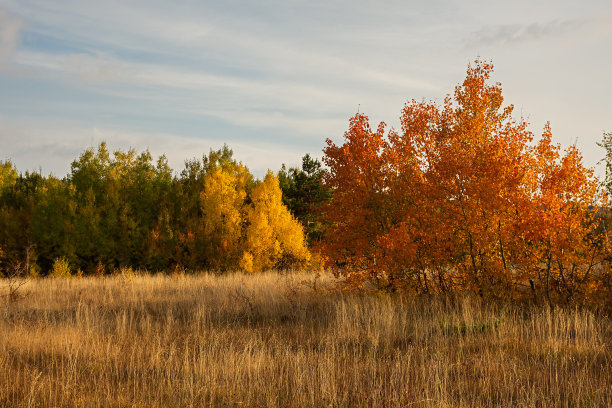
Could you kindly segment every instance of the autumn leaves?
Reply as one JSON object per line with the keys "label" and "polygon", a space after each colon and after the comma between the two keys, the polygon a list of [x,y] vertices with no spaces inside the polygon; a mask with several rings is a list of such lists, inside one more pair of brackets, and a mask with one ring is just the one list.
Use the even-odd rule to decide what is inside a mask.
{"label": "autumn leaves", "polygon": [[213,163],[204,179],[204,188],[201,194],[201,207],[202,219],[199,225],[201,234],[205,239],[210,253],[208,257],[211,267],[216,270],[230,270],[239,268],[248,272],[260,271],[278,268],[294,267],[298,268],[307,266],[310,260],[310,253],[306,244],[302,225],[294,218],[282,203],[282,193],[277,179],[270,171],[262,181],[250,187],[251,176],[247,168],[237,162],[227,162],[220,165]]}
{"label": "autumn leaves", "polygon": [[330,265],[346,265],[340,270],[357,286],[367,279],[392,290],[401,288],[420,293],[432,293],[466,289],[498,298],[532,297],[554,303],[565,303],[576,299],[600,302],[605,295],[605,283],[610,275],[601,263],[605,251],[605,239],[598,229],[597,208],[605,203],[598,195],[598,184],[591,171],[582,166],[580,153],[572,146],[563,153],[552,143],[549,125],[536,143],[524,120],[512,119],[512,106],[504,106],[500,84],[488,84],[493,65],[478,60],[468,69],[466,79],[441,106],[426,102],[411,101],[402,109],[401,130],[385,132],[385,123],[372,130],[366,115],[358,114],[352,119],[343,144],[339,146],[328,140],[324,160],[328,167],[324,179],[335,195],[325,210],[329,224],[325,249],[330,258]]}

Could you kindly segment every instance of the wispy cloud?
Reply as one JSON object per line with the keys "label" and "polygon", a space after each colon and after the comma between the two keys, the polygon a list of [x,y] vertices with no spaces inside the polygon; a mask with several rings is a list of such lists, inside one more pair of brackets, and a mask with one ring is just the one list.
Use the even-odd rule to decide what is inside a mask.
{"label": "wispy cloud", "polygon": [[19,18],[0,8],[0,69],[6,69],[12,60],[19,40],[19,34],[23,24],[23,21]]}
{"label": "wispy cloud", "polygon": [[61,66],[55,67],[57,69],[73,75],[78,79],[88,82],[99,82],[118,81],[125,80],[129,78],[126,71],[127,67],[119,61],[109,56],[99,53],[94,55],[83,53],[77,53],[66,56]]}
{"label": "wispy cloud", "polygon": [[582,31],[597,24],[598,20],[576,19],[568,20],[555,20],[542,23],[520,24],[507,24],[485,27],[473,32],[468,38],[466,46],[469,48],[473,48],[477,46],[499,46],[537,41],[549,38],[560,37]]}
{"label": "wispy cloud", "polygon": [[[184,67],[170,65],[126,61],[102,54],[93,55],[85,54],[51,55],[38,52],[22,52],[16,61],[23,66],[41,69],[91,84],[96,92],[127,100],[140,99],[165,104],[169,112],[177,112],[214,117],[244,127],[269,129],[295,135],[322,135],[342,131],[336,126],[340,122],[344,127],[347,112],[356,109],[358,103],[367,103],[366,96],[371,90],[386,86],[392,89],[404,89],[408,87],[438,89],[427,82],[400,76],[387,75],[359,67],[344,75],[348,68],[339,63],[338,74],[331,74],[336,82],[306,81],[299,78],[268,76],[256,78],[200,72]],[[387,109],[399,112],[401,101],[392,98],[376,101],[380,110]]]}

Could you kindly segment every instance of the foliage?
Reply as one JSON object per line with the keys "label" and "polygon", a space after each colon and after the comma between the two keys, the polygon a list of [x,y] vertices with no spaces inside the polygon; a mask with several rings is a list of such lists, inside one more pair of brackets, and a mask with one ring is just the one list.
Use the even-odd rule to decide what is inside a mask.
{"label": "foliage", "polygon": [[352,119],[343,144],[338,146],[328,139],[323,160],[329,168],[324,174],[326,185],[333,190],[333,200],[324,208],[329,225],[326,250],[333,266],[345,266],[337,270],[358,285],[368,280],[391,290],[405,288],[421,294],[459,289],[472,290],[484,296],[545,298],[550,304],[570,302],[577,297],[587,301],[596,293],[597,280],[609,272],[601,266],[605,242],[597,231],[599,223],[596,213],[605,202],[599,198],[597,184],[592,171],[582,165],[580,152],[573,145],[563,153],[553,142],[549,124],[535,144],[525,121],[512,119],[513,106],[504,106],[500,83],[488,84],[493,68],[490,63],[478,61],[468,68],[466,80],[441,105],[413,100],[404,107],[401,118],[402,130],[385,133],[384,122],[373,131],[366,116],[359,113]]}
{"label": "foliage", "polygon": [[205,188],[201,195],[204,227],[203,232],[209,241],[208,246],[210,250],[209,257],[212,269],[227,269],[235,266],[239,254],[241,241],[243,220],[242,209],[246,196],[246,185],[248,170],[243,166],[236,166],[230,169],[217,168],[205,178]]}
{"label": "foliage", "polygon": [[245,251],[241,260],[241,267],[247,272],[277,268],[286,268],[292,266],[305,266],[311,258],[304,239],[303,228],[282,203],[282,195],[277,178],[269,171],[264,180],[253,189],[251,196],[252,203],[246,207],[246,219],[248,224],[246,231]]}
{"label": "foliage", "polygon": [[283,196],[283,202],[291,212],[300,222],[304,227],[308,241],[311,245],[322,240],[323,236],[323,224],[320,218],[320,208],[323,203],[331,199],[331,191],[323,186],[322,177],[323,172],[320,161],[312,158],[308,153],[302,159],[302,164],[301,168],[291,168],[287,170],[284,165],[278,173],[278,177]]}
{"label": "foliage", "polygon": [[13,179],[0,190],[0,245],[3,250],[3,260],[6,266],[24,262],[27,270],[37,269],[36,261],[37,257],[36,250],[30,230],[31,221],[36,202],[37,191],[41,188],[44,182],[44,178],[38,174],[26,172]]}
{"label": "foliage", "polygon": [[[30,273],[37,272],[65,275],[69,265],[76,271],[98,275],[136,268],[156,271],[174,269],[208,269],[223,271],[238,269],[246,251],[253,251],[255,265],[249,265],[249,270],[302,264],[309,257],[308,250],[298,244],[303,241],[303,231],[295,226],[283,204],[279,193],[264,205],[274,206],[267,212],[253,202],[256,182],[246,166],[234,160],[232,150],[225,146],[198,159],[188,160],[179,175],[175,175],[164,155],[155,160],[148,151],[139,153],[134,150],[110,152],[106,144],[102,142],[97,149],[87,149],[72,163],[70,174],[63,179],[32,173],[18,174],[11,162],[0,162],[0,245],[3,250],[0,259],[6,266],[22,261]],[[260,241],[249,224],[255,215],[269,223],[272,232]],[[280,244],[280,252],[258,251],[252,243],[268,246],[270,236]],[[274,178],[261,184],[280,193],[278,181]]]}
{"label": "foliage", "polygon": [[0,161],[0,191],[11,187],[15,184],[18,174],[11,161]]}
{"label": "foliage", "polygon": [[55,260],[51,270],[49,274],[50,277],[59,278],[70,278],[72,275],[71,267],[65,257],[61,257],[56,259]]}

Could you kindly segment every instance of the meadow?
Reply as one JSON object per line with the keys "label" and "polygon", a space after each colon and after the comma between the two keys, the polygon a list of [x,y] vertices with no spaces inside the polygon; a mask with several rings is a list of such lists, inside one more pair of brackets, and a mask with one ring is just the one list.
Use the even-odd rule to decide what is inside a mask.
{"label": "meadow", "polygon": [[450,298],[418,297],[367,290],[345,292],[332,275],[301,272],[284,273],[270,272],[262,274],[138,275],[32,280],[20,289],[20,299],[2,298],[0,306],[0,406],[5,407],[422,407],[612,407],[612,328],[610,317],[596,312],[574,308],[552,310],[546,305],[488,303],[468,295]]}

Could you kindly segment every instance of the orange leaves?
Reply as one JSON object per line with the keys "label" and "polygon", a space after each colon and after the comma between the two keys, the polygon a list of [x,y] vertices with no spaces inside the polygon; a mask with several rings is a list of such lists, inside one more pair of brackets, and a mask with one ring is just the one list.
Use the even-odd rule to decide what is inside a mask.
{"label": "orange leaves", "polygon": [[[550,126],[546,125],[542,137],[535,146],[526,122],[511,118],[512,106],[504,107],[500,84],[488,85],[493,66],[489,63],[477,61],[468,68],[466,79],[441,106],[432,103],[412,101],[406,104],[401,114],[402,130],[384,135],[384,122],[373,132],[366,116],[359,114],[352,118],[343,145],[337,146],[328,140],[324,160],[328,168],[324,179],[335,195],[325,211],[329,222],[327,252],[334,265],[343,265],[345,273],[372,278],[391,287],[409,287],[420,292],[465,288],[498,296],[517,295],[547,296],[548,300],[566,301],[572,297],[578,284],[588,281],[588,274],[602,254],[594,254],[592,244],[597,224],[591,215],[597,192],[597,184],[591,171],[583,167],[580,152],[572,146],[563,155],[558,146],[553,145]],[[550,281],[559,277],[555,284],[556,295],[552,295]],[[542,264],[548,265],[545,276],[540,273]],[[521,289],[530,287],[535,293]]]}
{"label": "orange leaves", "polygon": [[[385,222],[384,206],[385,176],[384,164],[381,155],[385,145],[384,138],[384,123],[380,124],[375,132],[371,130],[367,116],[358,114],[351,119],[349,129],[345,134],[346,143],[342,146],[337,146],[327,139],[324,162],[330,169],[324,173],[324,182],[334,190],[334,205],[327,208],[326,215],[332,222],[328,230],[329,245],[327,249],[333,252],[339,251],[338,256],[358,259],[362,257],[369,258],[374,257],[371,241],[375,240]],[[337,209],[342,209],[342,213],[337,213]],[[355,226],[361,226],[358,231]]]}

